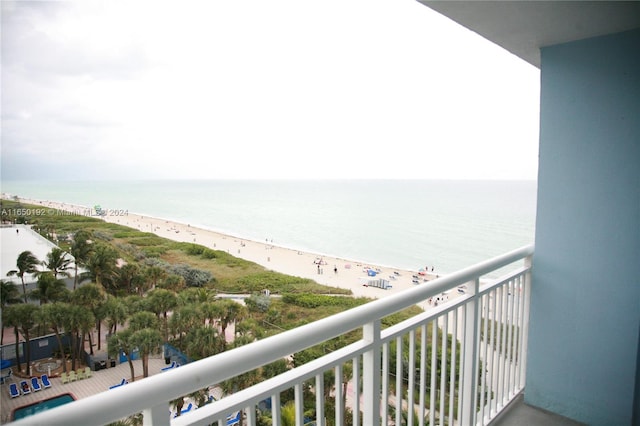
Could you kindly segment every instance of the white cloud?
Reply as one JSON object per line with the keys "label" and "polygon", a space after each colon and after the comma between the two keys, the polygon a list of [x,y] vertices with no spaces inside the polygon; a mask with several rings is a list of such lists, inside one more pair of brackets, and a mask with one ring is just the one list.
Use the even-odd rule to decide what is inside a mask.
{"label": "white cloud", "polygon": [[[71,169],[82,178],[116,177],[189,178],[321,177],[454,178],[535,178],[537,165],[538,71],[413,0],[339,1],[278,1],[149,3],[140,1],[80,2],[2,2],[3,48],[2,146],[3,178],[23,177],[26,171],[46,178]],[[51,167],[15,167],[18,158],[26,164],[47,164]],[[99,162],[95,176],[86,162]]]}

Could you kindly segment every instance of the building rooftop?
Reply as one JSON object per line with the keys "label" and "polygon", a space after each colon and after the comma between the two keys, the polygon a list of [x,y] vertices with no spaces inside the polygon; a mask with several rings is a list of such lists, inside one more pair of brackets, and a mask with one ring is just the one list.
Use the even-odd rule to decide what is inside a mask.
{"label": "building rooftop", "polygon": [[[41,261],[45,260],[48,253],[57,246],[34,231],[28,225],[12,225],[11,227],[0,227],[0,274],[3,280],[13,281],[16,285],[21,283],[20,278],[16,276],[7,277],[8,272],[17,268],[16,263],[19,254],[26,250],[30,251]],[[35,278],[30,275],[25,275],[25,282],[36,282]]]}

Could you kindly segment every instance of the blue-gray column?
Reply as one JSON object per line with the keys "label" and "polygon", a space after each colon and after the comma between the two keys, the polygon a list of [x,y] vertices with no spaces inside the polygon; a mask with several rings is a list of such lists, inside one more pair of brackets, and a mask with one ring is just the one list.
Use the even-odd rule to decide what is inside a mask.
{"label": "blue-gray column", "polygon": [[537,217],[526,394],[525,402],[592,425],[629,425],[639,397],[633,392],[639,377],[638,364],[640,312],[640,29],[628,32],[542,48],[541,85],[541,115]]}

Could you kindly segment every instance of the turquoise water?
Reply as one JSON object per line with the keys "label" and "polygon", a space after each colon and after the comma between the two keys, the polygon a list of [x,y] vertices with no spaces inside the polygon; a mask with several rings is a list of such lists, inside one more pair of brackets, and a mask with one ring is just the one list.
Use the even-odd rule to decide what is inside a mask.
{"label": "turquoise water", "polygon": [[16,420],[44,411],[72,402],[75,400],[72,395],[67,393],[45,400],[32,404],[22,407],[18,408],[14,410],[13,419]]}
{"label": "turquoise water", "polygon": [[106,209],[121,209],[190,224],[257,241],[273,240],[274,244],[300,250],[386,266],[415,270],[428,265],[443,275],[533,242],[536,204],[536,181],[344,180],[227,180],[205,181],[172,180],[168,181],[33,182],[3,182],[2,192],[36,199],[68,202],[92,207],[97,204]]}

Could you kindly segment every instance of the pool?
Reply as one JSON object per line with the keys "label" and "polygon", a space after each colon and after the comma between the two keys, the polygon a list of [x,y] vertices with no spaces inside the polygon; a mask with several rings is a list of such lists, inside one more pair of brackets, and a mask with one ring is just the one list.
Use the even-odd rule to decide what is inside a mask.
{"label": "pool", "polygon": [[67,393],[28,405],[15,409],[13,415],[13,420],[17,420],[59,406],[75,401],[75,399],[72,394]]}

